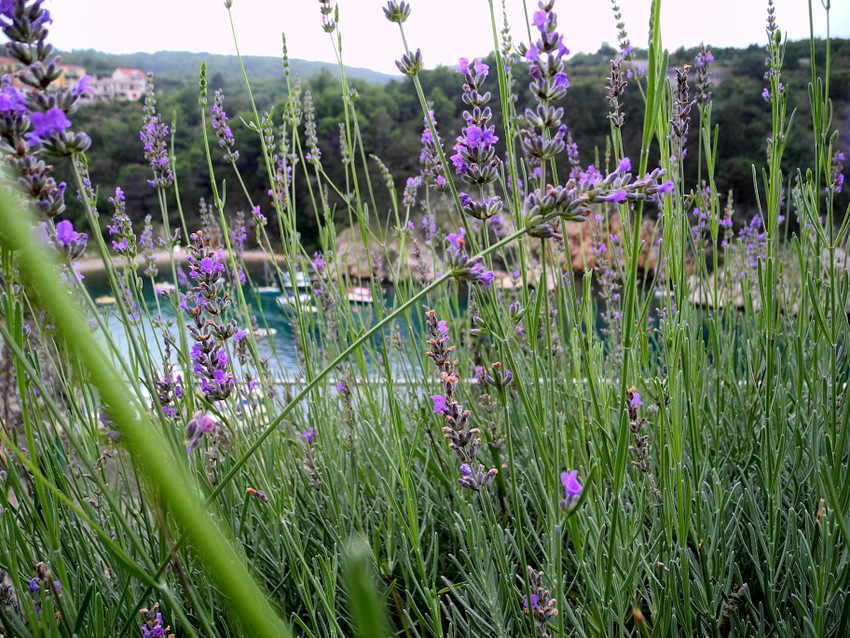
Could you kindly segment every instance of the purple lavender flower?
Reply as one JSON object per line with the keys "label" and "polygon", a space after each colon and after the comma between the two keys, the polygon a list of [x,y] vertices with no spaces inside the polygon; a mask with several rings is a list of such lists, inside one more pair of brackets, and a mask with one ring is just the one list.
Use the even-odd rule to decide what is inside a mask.
{"label": "purple lavender flower", "polygon": [[[12,105],[7,102],[4,106],[15,108],[15,122],[6,121],[16,132],[9,130],[3,132],[3,137],[9,139],[11,133],[18,140],[8,145],[17,151],[9,162],[14,166],[25,157],[43,151],[54,155],[75,156],[90,146],[90,139],[83,133],[73,133],[68,130],[72,123],[65,116],[74,111],[78,100],[86,87],[85,81],[79,91],[64,86],[48,94],[46,89],[55,85],[62,73],[58,65],[59,60],[54,54],[54,47],[46,42],[48,31],[46,25],[52,22],[49,12],[42,8],[43,0],[29,2],[12,0],[6,0],[0,15],[0,26],[9,40],[5,47],[6,54],[22,67],[14,73],[15,81],[30,88],[23,98],[28,107],[24,112],[18,108],[22,105],[14,99]],[[21,173],[35,178],[34,172],[46,175],[52,168]],[[24,135],[31,148],[17,144]],[[11,75],[3,83],[8,86],[11,82]],[[22,118],[27,111],[30,115],[28,121]],[[33,130],[25,131],[30,123]]]}
{"label": "purple lavender flower", "polygon": [[15,80],[31,88],[26,94],[12,85],[12,75],[4,75],[0,84],[0,138],[6,151],[4,159],[9,170],[7,176],[13,186],[30,197],[35,209],[45,217],[51,218],[65,211],[64,196],[66,187],[64,183],[57,184],[52,176],[53,166],[39,157],[44,152],[56,155],[75,155],[88,147],[90,141],[84,133],[75,134],[67,130],[70,124],[65,114],[72,111],[76,98],[65,87],[48,96],[43,90],[60,76],[55,57],[51,59],[53,47],[46,43],[47,30],[44,25],[50,21],[48,12],[43,9],[40,2],[16,5],[14,1],[6,5],[8,22],[2,19],[2,28],[9,41],[5,46],[6,54],[23,67],[15,75]]}
{"label": "purple lavender flower", "polygon": [[327,33],[331,33],[336,29],[337,25],[336,21],[334,18],[334,7],[332,7],[329,0],[319,0],[320,8],[320,12],[322,15],[322,28]]}
{"label": "purple lavender flower", "polygon": [[185,430],[185,442],[187,453],[190,453],[200,445],[205,435],[214,431],[215,425],[211,417],[198,410],[187,424]]}
{"label": "purple lavender flower", "polygon": [[463,249],[465,241],[464,238],[466,234],[465,228],[461,227],[459,233],[450,234],[445,237],[445,240],[449,242],[454,248],[459,249]]}
{"label": "purple lavender flower", "polygon": [[[421,140],[422,146],[419,161],[422,166],[417,186],[424,183],[440,192],[445,191],[448,186],[445,178],[438,148],[442,143],[439,135],[434,139],[429,126],[429,119],[433,124],[435,133],[437,124],[431,104],[429,104],[429,114],[424,119],[424,125]],[[428,240],[428,234],[426,230],[426,244]]]}
{"label": "purple lavender flower", "polygon": [[464,463],[460,468],[462,476],[458,478],[458,482],[462,487],[474,491],[478,491],[490,484],[498,473],[498,469],[492,468],[486,471],[484,466],[480,464],[475,472],[468,464]]}
{"label": "purple lavender flower", "polygon": [[563,472],[560,477],[565,489],[565,498],[560,501],[559,504],[562,510],[568,512],[573,511],[579,500],[584,487],[577,481],[578,470],[573,470],[569,472]]}
{"label": "purple lavender flower", "polygon": [[485,106],[491,96],[490,92],[482,93],[478,90],[488,75],[488,66],[479,60],[475,61],[471,71],[467,58],[461,58],[458,72],[463,73],[465,78],[463,100],[472,109],[463,112],[463,116],[467,124],[454,147],[457,153],[450,158],[458,175],[467,183],[481,185],[491,183],[498,177],[497,168],[500,162],[495,152],[495,144],[498,140],[494,133],[494,126],[488,126],[492,113],[490,107]]}
{"label": "purple lavender flower", "polygon": [[[184,397],[182,385],[183,381],[182,375],[174,375],[174,365],[171,361],[173,338],[170,332],[163,332],[164,347],[163,364],[163,374],[155,374],[154,381],[158,402],[165,416],[171,419],[177,419],[176,402]],[[152,410],[157,408],[156,402],[152,402]]]}
{"label": "purple lavender flower", "polygon": [[420,175],[415,177],[411,177],[407,179],[403,195],[403,205],[408,207],[414,205],[416,201],[416,196],[418,189],[422,183],[422,179]]}
{"label": "purple lavender flower", "polygon": [[502,389],[506,388],[511,385],[514,377],[513,373],[509,370],[506,369],[502,372],[502,365],[500,362],[496,362],[491,365],[492,376],[489,372],[484,372],[482,368],[481,379],[487,384]]}
{"label": "purple lavender flower", "polygon": [[676,77],[676,86],[674,92],[673,116],[670,120],[671,161],[682,160],[688,151],[685,147],[688,133],[690,118],[689,113],[695,101],[689,98],[688,71],[690,67],[687,66],[675,69]]}
{"label": "purple lavender flower", "polygon": [[203,257],[197,265],[190,272],[190,277],[197,280],[210,281],[214,279],[218,279],[218,274],[225,272],[225,265],[220,261],[222,254],[221,250],[211,256]]}
{"label": "purple lavender flower", "polygon": [[154,246],[152,220],[152,216],[149,214],[145,216],[144,228],[139,238],[139,245],[144,258],[145,266],[143,273],[146,277],[154,278],[158,275],[158,270],[154,253]]}
{"label": "purple lavender flower", "polygon": [[154,174],[154,179],[147,181],[149,185],[156,188],[166,188],[173,183],[173,175],[168,150],[167,140],[169,133],[169,127],[161,121],[161,116],[156,111],[156,101],[152,73],[147,73],[143,125],[140,133],[140,138],[144,145],[145,159],[149,162]]}
{"label": "purple lavender flower", "polygon": [[306,430],[301,434],[301,438],[305,439],[308,444],[313,444],[315,440],[316,434],[315,428],[311,426],[311,427]]}
{"label": "purple lavender flower", "polygon": [[25,135],[29,142],[36,144],[42,144],[44,140],[51,137],[54,133],[62,133],[71,126],[71,122],[67,118],[64,111],[56,107],[54,107],[44,112],[31,112],[29,117],[34,129]]}
{"label": "purple lavender flower", "polygon": [[267,219],[261,212],[260,206],[255,206],[252,211],[253,216],[258,225],[263,226],[267,225]]}
{"label": "purple lavender flower", "polygon": [[90,95],[93,91],[89,84],[92,79],[90,75],[83,75],[77,82],[75,86],[71,90],[72,94],[77,98],[79,98],[86,94]]}
{"label": "purple lavender flower", "polygon": [[449,268],[451,275],[459,279],[482,283],[485,288],[489,288],[494,278],[494,273],[485,269],[482,256],[471,258],[464,252],[466,230],[460,227],[460,232],[446,236],[446,240],[452,245],[446,250],[446,263]]}
{"label": "purple lavender flower", "polygon": [[441,414],[445,411],[446,407],[446,401],[444,395],[433,395],[429,398],[431,398],[433,402],[433,412],[437,414]]}
{"label": "purple lavender flower", "polygon": [[703,41],[701,42],[699,52],[695,57],[696,87],[696,94],[695,99],[698,105],[705,105],[711,99],[712,94],[709,89],[711,85],[710,76],[710,64],[714,59],[712,54],[707,49]]}
{"label": "purple lavender flower", "polygon": [[235,142],[231,129],[227,124],[228,118],[223,108],[223,92],[221,88],[215,91],[214,102],[211,108],[212,120],[213,129],[219,142],[219,146],[226,150],[223,158],[225,162],[233,164],[238,160],[239,155],[239,151],[233,149]]}
{"label": "purple lavender flower", "polygon": [[[223,274],[226,268],[220,261],[222,254],[207,245],[203,233],[199,231],[190,236],[189,254],[186,258],[190,265],[190,277],[197,283],[192,289],[193,293],[188,296],[181,295],[180,308],[184,309],[194,322],[186,325],[196,343],[191,352],[194,372],[200,379],[202,389],[209,401],[222,400],[229,396],[236,384],[235,378],[227,367],[230,363],[223,343],[238,331],[235,321],[219,323],[221,315],[230,305],[229,295],[224,290]],[[188,305],[190,300],[195,302],[194,306]]]}
{"label": "purple lavender flower", "polygon": [[627,192],[623,189],[617,189],[617,190],[602,198],[603,201],[616,203],[619,204],[625,202],[627,199]]}
{"label": "purple lavender flower", "polygon": [[72,222],[64,220],[56,224],[56,245],[58,249],[67,259],[71,260],[82,255],[86,248],[87,236],[85,233],[79,233],[74,230]]}
{"label": "purple lavender flower", "polygon": [[7,24],[6,19],[10,20],[14,18],[15,12],[15,4],[14,0],[0,0],[0,20],[0,24],[5,25]]}
{"label": "purple lavender flower", "polygon": [[305,133],[308,151],[304,158],[310,163],[317,167],[321,165],[321,151],[318,146],[317,130],[315,120],[315,110],[311,91],[307,90],[304,94],[304,102],[303,104],[305,124]]}
{"label": "purple lavender flower", "polygon": [[495,272],[486,270],[482,263],[475,263],[468,272],[473,275],[473,280],[477,280],[483,285],[485,289],[489,289],[494,279]]}
{"label": "purple lavender flower", "polygon": [[116,188],[115,197],[110,197],[108,201],[114,206],[115,210],[112,218],[113,224],[107,226],[107,230],[111,236],[118,237],[112,241],[113,250],[122,255],[132,259],[137,255],[137,246],[136,237],[133,231],[132,223],[125,211],[124,193],[120,188]]}
{"label": "purple lavender flower", "polygon": [[655,190],[656,194],[669,194],[673,192],[674,188],[674,182],[671,180],[666,180],[659,184]]}
{"label": "purple lavender flower", "polygon": [[[561,123],[563,109],[553,107],[551,103],[563,97],[569,85],[563,64],[563,57],[570,52],[563,43],[563,38],[557,31],[557,17],[553,10],[554,0],[547,2],[538,2],[539,10],[534,13],[533,23],[539,32],[539,39],[529,44],[526,50],[525,57],[529,63],[529,73],[532,78],[529,89],[539,104],[536,110],[526,109],[525,118],[529,125],[529,129],[523,129],[523,148],[532,167],[540,166],[541,162],[551,159],[565,148],[563,138],[567,130]],[[557,134],[547,137],[544,131],[555,127]],[[540,129],[539,134],[534,129]]]}
{"label": "purple lavender flower", "polygon": [[632,392],[633,396],[632,400],[631,398],[631,403],[632,407],[636,407],[644,405],[642,401],[641,402],[640,394],[636,392]]}
{"label": "purple lavender flower", "polygon": [[460,467],[462,476],[458,480],[459,484],[466,489],[477,491],[490,484],[498,472],[495,468],[486,471],[483,465],[478,465],[478,470],[473,470],[470,464],[476,457],[478,447],[481,441],[479,428],[468,428],[469,410],[465,410],[455,398],[458,379],[452,354],[456,346],[449,346],[448,329],[444,322],[438,321],[434,310],[427,310],[426,315],[428,333],[431,337],[427,342],[430,348],[426,355],[432,359],[440,372],[440,377],[443,393],[431,396],[435,413],[440,414],[446,424],[442,429],[444,438],[449,439],[449,447],[455,452],[462,463]]}
{"label": "purple lavender flower", "polygon": [[155,603],[153,610],[143,609],[139,611],[147,616],[148,620],[141,626],[142,638],[165,638],[167,633],[171,630],[171,626],[166,626],[163,621],[162,614],[157,611],[160,603]]}
{"label": "purple lavender flower", "polygon": [[833,155],[831,160],[830,183],[831,181],[830,188],[835,193],[840,193],[843,189],[845,178],[843,173],[845,164],[845,154],[840,151],[836,151]]}
{"label": "purple lavender flower", "polygon": [[5,115],[14,114],[28,114],[29,108],[21,92],[17,89],[10,85],[5,85],[0,92],[0,113]]}
{"label": "purple lavender flower", "polygon": [[268,502],[268,498],[266,494],[261,490],[253,489],[255,488],[248,487],[246,489],[246,493],[251,495],[263,502]]}
{"label": "purple lavender flower", "polygon": [[[659,183],[661,177],[665,175],[665,171],[659,168],[646,175],[643,179],[632,181],[632,173],[622,172],[626,162],[622,162],[615,171],[607,175],[602,174],[592,165],[562,186],[548,186],[544,195],[539,188],[528,195],[525,201],[525,224],[532,236],[543,237],[559,237],[557,230],[549,222],[558,216],[566,220],[583,221],[590,211],[588,204],[605,202],[615,193],[620,190],[624,191],[626,201],[653,200],[658,196],[669,192],[673,189],[673,182],[669,180]],[[623,193],[617,193],[614,198],[621,199]]]}
{"label": "purple lavender flower", "polygon": [[534,621],[535,634],[540,637],[548,636],[549,626],[553,618],[558,615],[557,601],[543,583],[544,572],[534,570],[531,566],[527,566],[528,578],[528,588],[530,592],[530,609],[529,605],[529,595],[522,597],[526,613],[530,613]]}
{"label": "purple lavender flower", "polygon": [[436,217],[433,213],[429,212],[422,217],[422,226],[426,245],[430,245],[432,241],[437,235],[437,229]]}

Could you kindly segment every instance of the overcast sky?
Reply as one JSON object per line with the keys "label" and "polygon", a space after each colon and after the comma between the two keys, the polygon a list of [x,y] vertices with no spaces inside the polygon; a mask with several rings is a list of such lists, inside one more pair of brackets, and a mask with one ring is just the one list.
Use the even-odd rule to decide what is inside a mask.
{"label": "overcast sky", "polygon": [[[233,54],[235,50],[227,13],[222,0],[45,0],[54,20],[48,40],[62,50],[91,48],[112,53],[167,50]],[[290,57],[335,62],[330,36],[322,32],[318,0],[233,0],[232,13],[242,54],[279,56],[281,52],[281,34],[285,32]],[[494,49],[487,0],[408,0],[413,12],[405,26],[409,46],[422,49],[426,66],[455,65],[459,57],[479,57]],[[761,44],[765,41],[766,0],[663,0],[662,5],[663,40],[667,49],[698,45],[701,40],[716,47]],[[397,25],[387,22],[381,12],[386,0],[338,0],[345,64],[397,74],[394,62],[404,52]],[[605,40],[616,47],[617,31],[609,0],[557,0],[555,7],[566,43],[572,52],[595,52]],[[775,0],[777,23],[791,40],[809,37],[808,0]],[[646,46],[650,0],[619,0],[630,37],[634,46]],[[831,35],[850,38],[850,0],[832,0]],[[506,0],[514,42],[528,41],[523,10],[523,0]],[[813,0],[815,33],[822,36],[827,33],[822,0]],[[501,30],[501,0],[493,0],[498,12],[497,23]],[[525,0],[530,12],[537,8],[537,0]]]}

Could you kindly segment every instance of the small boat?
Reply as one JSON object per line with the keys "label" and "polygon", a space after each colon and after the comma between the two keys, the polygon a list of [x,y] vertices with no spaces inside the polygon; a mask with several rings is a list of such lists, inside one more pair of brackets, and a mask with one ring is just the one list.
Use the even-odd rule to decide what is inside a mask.
{"label": "small boat", "polygon": [[110,306],[114,305],[118,302],[115,297],[107,295],[101,295],[103,296],[96,297],[94,301],[96,305],[103,306]]}
{"label": "small boat", "polygon": [[259,339],[261,339],[269,336],[273,336],[277,334],[277,329],[273,328],[259,328],[254,331],[254,335]]}
{"label": "small boat", "polygon": [[293,286],[292,278],[288,272],[283,273],[282,278],[283,285],[288,289],[296,288],[302,290],[310,288],[311,284],[308,276],[303,271],[296,271],[295,276],[295,281]]}
{"label": "small boat", "polygon": [[301,309],[311,312],[319,312],[313,302],[314,300],[312,295],[308,293],[301,293],[297,294],[287,293],[277,297],[276,301],[279,307],[284,310],[297,310],[300,302]]}
{"label": "small boat", "polygon": [[347,297],[349,302],[354,303],[370,304],[374,302],[371,290],[369,288],[361,287],[352,287],[347,290]]}
{"label": "small boat", "polygon": [[262,296],[276,296],[281,294],[281,289],[276,286],[257,286],[255,289],[256,293]]}

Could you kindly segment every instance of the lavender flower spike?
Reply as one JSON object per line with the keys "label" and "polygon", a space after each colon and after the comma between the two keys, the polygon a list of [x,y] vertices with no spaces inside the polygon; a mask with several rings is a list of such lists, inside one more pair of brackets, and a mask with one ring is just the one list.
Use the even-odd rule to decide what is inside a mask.
{"label": "lavender flower spike", "polygon": [[[462,129],[462,134],[454,147],[456,154],[451,157],[456,172],[464,182],[481,187],[495,181],[498,176],[498,167],[501,161],[496,155],[495,144],[499,139],[494,133],[496,127],[489,125],[492,115],[490,107],[486,105],[491,97],[490,92],[483,92],[481,86],[488,75],[489,67],[480,60],[475,60],[471,66],[468,59],[460,57],[458,72],[464,75],[463,93],[462,100],[470,108],[462,113],[467,126]],[[480,219],[486,219],[500,213],[503,204],[499,197],[487,196],[480,201],[474,200],[468,193],[460,193],[460,200],[465,213]]]}
{"label": "lavender flower spike", "polygon": [[169,127],[161,121],[161,116],[156,111],[156,101],[153,82],[153,75],[149,73],[146,80],[146,86],[143,125],[140,134],[140,138],[144,145],[145,157],[154,172],[154,179],[148,181],[149,186],[157,188],[165,188],[171,185],[174,179],[169,156],[167,140],[169,133]]}
{"label": "lavender flower spike", "polygon": [[475,472],[468,464],[465,463],[460,466],[462,477],[458,479],[459,484],[464,487],[473,491],[478,491],[490,484],[498,473],[498,471],[495,467],[485,471],[485,467],[480,464]]}
{"label": "lavender flower spike", "polygon": [[235,142],[232,132],[228,124],[228,118],[223,107],[223,93],[221,89],[217,89],[215,93],[213,106],[211,107],[212,121],[213,128],[221,148],[225,149],[225,153],[223,157],[224,161],[232,164],[238,160],[239,155],[239,151],[233,149]]}
{"label": "lavender flower spike", "polygon": [[575,509],[583,490],[583,486],[577,480],[578,470],[571,470],[573,471],[561,473],[561,480],[564,486],[565,492],[565,498],[559,501],[559,505],[562,510],[566,512],[570,512]]}
{"label": "lavender flower spike", "polygon": [[[190,276],[196,284],[189,296],[183,296],[179,307],[185,310],[194,322],[186,324],[196,344],[190,349],[194,373],[200,379],[202,390],[209,401],[223,400],[228,397],[236,384],[234,376],[228,367],[230,362],[224,343],[239,330],[234,320],[224,324],[222,315],[230,305],[229,295],[224,289],[223,273],[227,270],[221,262],[221,252],[212,249],[207,243],[202,231],[191,234],[188,260],[190,265]],[[189,306],[189,301],[194,301],[194,307]]]}

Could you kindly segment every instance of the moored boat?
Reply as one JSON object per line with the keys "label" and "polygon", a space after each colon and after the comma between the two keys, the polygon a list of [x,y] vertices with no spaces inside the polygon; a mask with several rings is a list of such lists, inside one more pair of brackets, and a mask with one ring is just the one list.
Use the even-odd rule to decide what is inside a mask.
{"label": "moored boat", "polygon": [[374,301],[371,290],[369,288],[361,287],[352,287],[347,290],[347,297],[349,302],[354,303],[372,304]]}
{"label": "moored boat", "polygon": [[310,312],[317,312],[318,310],[314,304],[314,300],[311,294],[302,292],[297,294],[291,293],[285,293],[277,297],[276,301],[279,307],[284,310],[297,310],[300,304],[301,309]]}

